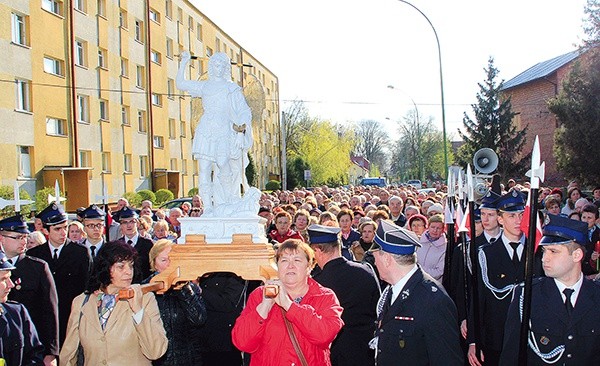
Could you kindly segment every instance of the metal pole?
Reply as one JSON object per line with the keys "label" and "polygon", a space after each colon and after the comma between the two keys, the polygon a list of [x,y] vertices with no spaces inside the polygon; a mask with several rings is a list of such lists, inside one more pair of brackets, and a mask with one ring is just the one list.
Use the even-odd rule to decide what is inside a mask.
{"label": "metal pole", "polygon": [[418,8],[414,5],[407,1],[403,0],[397,0],[410,6],[419,12],[427,21],[431,27],[434,33],[437,44],[438,54],[439,67],[440,83],[441,105],[442,113],[442,123],[444,151],[445,172],[446,176],[443,178],[447,178],[448,166],[447,143],[446,130],[445,107],[444,94],[443,79],[442,64],[441,49],[439,39],[435,28],[432,23],[426,15]]}

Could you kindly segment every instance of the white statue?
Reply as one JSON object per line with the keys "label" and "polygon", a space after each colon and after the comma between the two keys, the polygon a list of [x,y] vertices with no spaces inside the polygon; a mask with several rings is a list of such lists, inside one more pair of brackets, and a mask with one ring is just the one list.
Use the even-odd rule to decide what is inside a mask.
{"label": "white statue", "polygon": [[188,92],[193,97],[201,97],[204,111],[196,128],[192,145],[192,156],[199,161],[199,193],[205,206],[204,216],[213,216],[216,207],[223,205],[231,205],[241,200],[241,185],[247,193],[249,187],[245,175],[245,168],[249,163],[247,154],[253,143],[252,132],[252,114],[240,87],[231,80],[231,61],[225,53],[216,53],[209,58],[208,65],[208,80],[194,81],[185,79],[185,69],[191,58],[190,52],[184,51],[181,55],[181,61],[176,80],[176,84],[179,89]]}

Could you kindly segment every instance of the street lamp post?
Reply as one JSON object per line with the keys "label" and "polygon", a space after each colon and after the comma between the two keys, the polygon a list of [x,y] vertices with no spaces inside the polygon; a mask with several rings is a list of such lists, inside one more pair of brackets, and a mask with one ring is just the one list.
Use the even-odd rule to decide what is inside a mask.
{"label": "street lamp post", "polygon": [[444,151],[445,173],[447,177],[448,163],[447,144],[446,131],[445,108],[444,96],[443,79],[442,64],[441,49],[439,39],[435,28],[432,23],[429,19],[421,10],[411,3],[407,1],[403,0],[397,0],[410,6],[420,13],[427,21],[431,27],[434,33],[437,44],[438,54],[439,67],[440,85],[441,101],[442,115],[442,123]]}

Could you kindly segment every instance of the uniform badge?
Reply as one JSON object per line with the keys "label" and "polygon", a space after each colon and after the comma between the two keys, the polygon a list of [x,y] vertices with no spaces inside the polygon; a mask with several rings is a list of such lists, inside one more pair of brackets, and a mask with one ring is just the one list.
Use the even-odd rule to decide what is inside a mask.
{"label": "uniform badge", "polygon": [[500,277],[501,279],[506,277],[506,275],[504,274],[500,274]]}
{"label": "uniform badge", "polygon": [[18,278],[14,281],[15,287],[16,290],[20,290],[22,288],[21,284],[21,280],[22,279]]}
{"label": "uniform badge", "polygon": [[550,222],[550,218],[547,214],[544,219],[544,226],[548,224]]}
{"label": "uniform badge", "polygon": [[404,339],[400,339],[399,342],[399,346],[402,350],[405,346],[405,341]]}
{"label": "uniform badge", "polygon": [[401,292],[401,299],[404,300],[408,298],[410,294],[409,289],[407,289]]}
{"label": "uniform badge", "polygon": [[434,293],[438,291],[437,287],[433,286],[431,288],[432,292],[434,292]]}
{"label": "uniform badge", "polygon": [[547,337],[543,336],[540,339],[540,343],[543,345],[548,345],[550,341]]}

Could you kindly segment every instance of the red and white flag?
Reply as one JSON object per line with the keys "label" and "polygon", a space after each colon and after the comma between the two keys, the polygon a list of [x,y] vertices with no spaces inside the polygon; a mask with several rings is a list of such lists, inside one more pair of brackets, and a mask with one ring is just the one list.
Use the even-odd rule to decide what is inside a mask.
{"label": "red and white flag", "polygon": [[[522,218],[520,228],[527,238],[529,234],[529,226],[531,211],[531,195],[529,193],[528,198]],[[539,243],[543,235],[542,232],[542,227],[540,219],[536,211],[536,227],[535,242],[534,251],[537,251]]]}
{"label": "red and white flag", "polygon": [[[470,210],[468,204],[467,206],[464,215],[461,213],[460,222],[458,232],[465,232],[470,233],[470,214],[471,216]],[[457,220],[458,222],[458,218],[457,216]]]}

